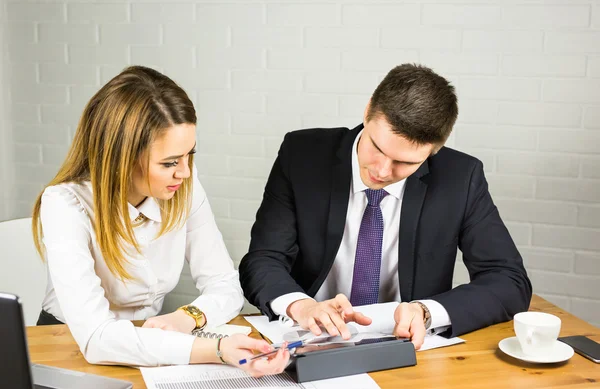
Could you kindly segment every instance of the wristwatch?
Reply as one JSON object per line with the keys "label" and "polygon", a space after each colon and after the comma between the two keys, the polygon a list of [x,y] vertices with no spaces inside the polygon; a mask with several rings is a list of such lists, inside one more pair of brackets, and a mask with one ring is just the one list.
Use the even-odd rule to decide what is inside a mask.
{"label": "wristwatch", "polygon": [[206,318],[203,312],[197,307],[193,305],[184,305],[186,306],[179,307],[178,310],[181,310],[191,317],[196,320],[196,326],[193,330],[202,330],[206,326],[207,322]]}
{"label": "wristwatch", "polygon": [[419,301],[413,301],[410,303],[415,303],[419,305],[422,309],[424,313],[424,319],[423,317],[424,324],[426,331],[431,325],[432,320],[430,312],[426,305]]}

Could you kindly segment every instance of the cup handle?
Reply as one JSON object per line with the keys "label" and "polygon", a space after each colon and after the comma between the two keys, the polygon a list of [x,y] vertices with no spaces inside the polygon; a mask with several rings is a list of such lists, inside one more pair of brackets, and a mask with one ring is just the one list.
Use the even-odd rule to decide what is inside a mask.
{"label": "cup handle", "polygon": [[534,342],[534,338],[533,337],[534,333],[535,333],[533,329],[529,329],[527,330],[526,339],[526,343],[531,346],[533,346]]}

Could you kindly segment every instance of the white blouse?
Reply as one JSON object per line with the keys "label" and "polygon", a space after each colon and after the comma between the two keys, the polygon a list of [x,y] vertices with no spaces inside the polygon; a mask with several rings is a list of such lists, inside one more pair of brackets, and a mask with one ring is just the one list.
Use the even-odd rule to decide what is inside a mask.
{"label": "white blouse", "polygon": [[205,192],[193,170],[193,198],[190,216],[183,227],[156,238],[161,226],[161,216],[159,206],[153,198],[147,198],[137,209],[129,204],[129,216],[132,221],[142,212],[149,220],[133,229],[141,250],[140,255],[129,244],[126,268],[135,279],[123,282],[111,274],[98,246],[93,227],[94,213],[91,183],[67,183],[49,187],[43,193],[41,207],[41,220],[48,267],[48,285],[42,308],[67,324],[82,353],[88,362],[99,364],[121,364],[143,366],[174,364],[189,364],[194,335],[158,329],[134,327],[130,320],[146,319],[159,314],[165,297],[178,283],[185,259],[189,264],[192,277],[201,295],[190,303],[200,308],[205,314],[211,327],[222,324],[237,316],[244,302],[238,274],[229,255],[215,221]]}

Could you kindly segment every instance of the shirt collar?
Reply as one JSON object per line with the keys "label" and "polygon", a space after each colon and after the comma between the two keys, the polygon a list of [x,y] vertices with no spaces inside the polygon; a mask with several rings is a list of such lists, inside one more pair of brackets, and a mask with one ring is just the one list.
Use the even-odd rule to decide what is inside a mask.
{"label": "shirt collar", "polygon": [[138,208],[135,207],[129,203],[128,204],[129,213],[131,221],[135,220],[139,215],[140,213],[152,220],[156,222],[162,222],[160,207],[156,200],[152,197],[147,197]]}
{"label": "shirt collar", "polygon": [[[359,166],[357,149],[358,143],[362,135],[362,129],[354,141],[352,149],[352,190],[354,194],[364,191],[368,188],[361,179],[360,174],[360,170]],[[383,188],[388,194],[398,199],[402,198],[402,194],[405,185],[406,179],[400,181],[389,185]]]}

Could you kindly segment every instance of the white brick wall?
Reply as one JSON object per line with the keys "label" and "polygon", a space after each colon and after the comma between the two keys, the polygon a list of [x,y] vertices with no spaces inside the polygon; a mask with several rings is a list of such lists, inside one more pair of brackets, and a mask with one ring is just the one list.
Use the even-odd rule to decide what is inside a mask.
{"label": "white brick wall", "polygon": [[[308,126],[353,126],[360,122],[368,96],[390,68],[404,62],[420,62],[433,68],[456,84],[459,97],[459,122],[448,144],[482,159],[492,193],[531,274],[536,292],[596,325],[600,325],[600,87],[600,2],[596,0],[554,0],[550,2],[523,0],[352,1],[347,0],[288,2],[282,0],[145,2],[85,1],[9,1],[0,8],[4,42],[0,54],[9,59],[10,77],[4,80],[10,95],[10,127],[14,127],[13,141],[2,143],[15,153],[11,160],[16,172],[16,193],[10,206],[11,217],[26,216],[39,189],[52,177],[65,154],[83,106],[100,85],[129,64],[146,64],[166,72],[186,89],[197,106],[199,116],[197,164],[227,244],[236,263],[247,250],[250,229],[272,163],[285,132]],[[186,275],[169,304],[185,301],[194,291]],[[456,283],[469,279],[462,264],[456,269]]]}
{"label": "white brick wall", "polygon": [[[18,25],[8,24],[6,20],[6,13],[4,7],[0,11],[0,180],[3,184],[0,194],[0,221],[8,219],[11,215],[10,208],[14,203],[15,199],[15,192],[10,188],[14,188],[14,168],[15,160],[13,156],[13,146],[10,111],[8,103],[9,99],[9,85],[8,58],[5,47],[8,39],[19,29]],[[1,1],[0,5],[4,5]]]}

